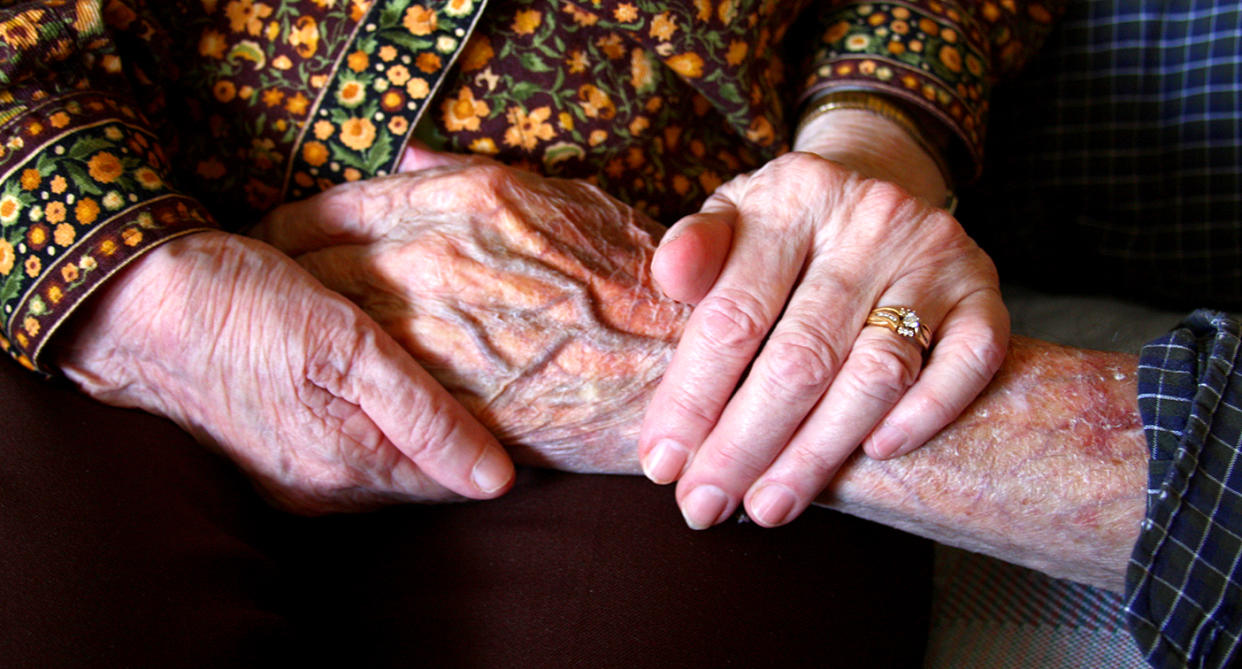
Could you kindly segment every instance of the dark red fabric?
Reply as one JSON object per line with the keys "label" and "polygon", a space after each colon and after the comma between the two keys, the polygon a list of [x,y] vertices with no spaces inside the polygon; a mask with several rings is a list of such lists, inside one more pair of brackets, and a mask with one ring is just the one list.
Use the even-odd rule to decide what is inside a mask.
{"label": "dark red fabric", "polygon": [[831,512],[813,510],[789,527],[771,531],[736,522],[702,533],[684,528],[670,490],[639,479],[524,471],[514,492],[495,502],[428,507],[408,506],[368,514],[305,519],[268,510],[235,471],[166,421],[133,411],[104,407],[59,384],[41,381],[9,365],[0,369],[0,398],[7,414],[0,445],[0,661],[6,667],[117,666],[243,666],[300,661],[312,666],[340,662],[351,666],[520,667],[796,667],[919,666],[925,639],[930,583],[930,546],[919,539]]}
{"label": "dark red fabric", "polygon": [[105,407],[62,385],[42,380],[10,364],[0,365],[0,403],[4,412],[4,429],[0,439],[0,665],[7,667],[127,666],[217,666],[261,660],[270,649],[293,639],[293,629],[278,611],[280,568],[251,541],[266,511],[237,473],[170,423],[140,412]]}

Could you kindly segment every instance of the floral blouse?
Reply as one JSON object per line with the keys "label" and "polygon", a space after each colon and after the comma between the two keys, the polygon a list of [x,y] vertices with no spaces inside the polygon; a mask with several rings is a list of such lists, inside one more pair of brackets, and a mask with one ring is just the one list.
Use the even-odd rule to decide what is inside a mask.
{"label": "floral blouse", "polygon": [[168,239],[210,228],[240,229],[283,201],[299,199],[341,182],[390,173],[411,135],[453,151],[478,153],[549,175],[585,179],[667,223],[693,210],[723,181],[787,151],[798,105],[829,90],[866,89],[897,97],[945,125],[967,159],[966,174],[977,170],[992,82],[1021,66],[1053,22],[1056,0],[898,0],[887,2],[784,0],[358,0],[0,0],[0,347],[28,368],[46,368],[39,354],[77,305],[124,265]]}

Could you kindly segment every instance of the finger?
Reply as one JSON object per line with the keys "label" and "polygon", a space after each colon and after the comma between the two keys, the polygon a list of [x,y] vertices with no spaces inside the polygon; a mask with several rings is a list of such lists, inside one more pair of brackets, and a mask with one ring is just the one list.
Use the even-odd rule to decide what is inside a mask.
{"label": "finger", "polygon": [[730,208],[722,210],[700,212],[681,219],[666,233],[652,259],[652,274],[657,284],[667,297],[684,303],[696,304],[705,296],[717,279],[729,250],[736,210]]}
{"label": "finger", "polygon": [[286,204],[272,211],[246,234],[251,237],[264,241],[291,256],[297,255],[341,244],[364,244],[379,239],[391,224],[390,217],[378,215],[385,204],[391,207],[392,188],[381,188],[375,183],[367,181],[342,184],[303,200]]}
{"label": "finger", "polygon": [[304,500],[290,499],[291,505],[301,510],[322,511],[347,511],[362,510],[399,501],[447,501],[462,498],[437,483],[393,445],[365,412],[354,403],[320,389],[325,396],[329,396],[322,409],[325,417],[336,421],[340,435],[351,443],[340,451],[341,464],[355,477],[351,485],[332,488],[329,495],[319,495]]}
{"label": "finger", "polygon": [[[490,498],[501,494],[512,484],[514,469],[511,460],[492,436],[393,340],[368,319],[356,326],[360,330],[352,347],[330,346],[327,355],[336,356],[311,367],[312,380],[359,406],[394,446],[433,480],[456,493],[473,498]],[[359,312],[355,318],[365,319]]]}
{"label": "finger", "polygon": [[[738,382],[780,312],[806,258],[810,240],[799,234],[784,235],[777,244],[757,226],[736,227],[728,257],[738,259],[727,264],[718,281],[694,309],[670,365],[654,394],[641,431],[639,453],[647,476],[660,484],[674,481],[686,462],[711,431]],[[718,499],[720,490],[703,493]]]}
{"label": "finger", "polygon": [[913,451],[958,417],[990,381],[1003,362],[1009,338],[1009,318],[999,292],[994,289],[985,289],[968,296],[949,313],[936,334],[937,342],[918,380],[886,416],[863,445],[869,456],[879,459],[899,456]]}
{"label": "finger", "polygon": [[375,276],[372,270],[372,255],[368,246],[356,245],[343,245],[331,247],[297,256],[294,260],[326,287],[364,308],[367,301],[368,293],[367,287]]}
{"label": "finger", "polygon": [[880,420],[914,383],[922,364],[922,349],[918,344],[879,327],[866,327],[861,331],[841,369],[818,405],[769,468],[746,493],[746,508],[757,523],[771,527],[789,522],[806,508],[834,476],[836,471]]}
{"label": "finger", "polygon": [[411,139],[407,144],[397,169],[398,172],[406,172],[422,170],[440,167],[449,167],[475,164],[488,160],[474,154],[465,154],[434,151],[418,140]]}
{"label": "finger", "polygon": [[[693,493],[702,486],[723,492],[728,513],[786,447],[800,424],[813,412],[846,363],[865,315],[857,309],[856,289],[850,288],[825,267],[815,268],[807,274],[738,391],[728,403],[718,423],[701,446],[679,484],[677,496],[687,521],[694,528],[713,524],[712,509],[701,508]],[[856,436],[860,441],[865,431]]]}

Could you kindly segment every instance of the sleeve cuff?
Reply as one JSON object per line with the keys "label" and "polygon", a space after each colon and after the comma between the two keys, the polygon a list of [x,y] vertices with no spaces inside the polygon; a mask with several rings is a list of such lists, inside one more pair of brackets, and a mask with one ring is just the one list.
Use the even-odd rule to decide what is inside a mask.
{"label": "sleeve cuff", "polygon": [[983,135],[990,85],[988,81],[984,37],[962,13],[941,3],[871,3],[836,6],[819,19],[825,26],[799,101],[803,103],[830,92],[844,90],[866,90],[894,97],[950,131],[952,148],[946,157],[960,183],[973,181],[981,168]]}
{"label": "sleeve cuff", "polygon": [[145,127],[136,111],[122,100],[95,92],[79,92],[41,102],[0,126],[0,306],[3,329],[0,347],[27,368],[49,371],[41,357],[47,342],[84,300],[131,261],[164,242],[191,232],[217,227],[202,204],[174,190],[169,184],[168,165],[154,135]]}
{"label": "sleeve cuff", "polygon": [[1128,569],[1126,586],[1127,618],[1136,641],[1149,662],[1156,667],[1228,667],[1237,655],[1242,621],[1237,607],[1242,603],[1242,491],[1242,371],[1238,321],[1220,312],[1196,311],[1166,336],[1146,346],[1141,354],[1138,375],[1140,411],[1151,450],[1146,517]]}

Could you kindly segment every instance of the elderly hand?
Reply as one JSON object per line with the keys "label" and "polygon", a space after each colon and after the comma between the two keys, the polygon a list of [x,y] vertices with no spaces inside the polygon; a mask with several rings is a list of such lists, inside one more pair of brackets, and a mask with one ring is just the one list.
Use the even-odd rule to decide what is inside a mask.
{"label": "elderly hand", "polygon": [[402,174],[344,185],[274,211],[253,233],[291,255],[324,284],[358,304],[489,428],[520,462],[575,471],[638,473],[633,449],[645,404],[670,357],[688,309],[662,296],[651,281],[649,263],[660,227],[586,183],[544,178],[487,160],[414,149],[407,153]]}
{"label": "elderly hand", "polygon": [[[666,236],[652,264],[658,283],[672,298],[697,304],[671,364],[651,403],[639,443],[646,475],[662,484],[680,478],[676,496],[689,525],[701,529],[725,520],[743,498],[750,517],[765,526],[780,525],[797,516],[826,486],[840,465],[860,443],[875,458],[903,454],[919,446],[955,418],[982,389],[1003,360],[1009,325],[993,264],[948,213],[888,181],[873,179],[818,155],[802,152],[785,155],[722,186],[697,213],[679,222]],[[885,139],[857,143],[865,151],[850,155],[848,141],[826,144],[867,173],[907,182],[930,198],[936,190],[935,163],[922,156],[934,178],[897,179],[908,155],[922,150],[898,128]],[[922,346],[883,327],[864,327],[871,310],[881,306],[910,306],[933,334],[933,346],[925,362]],[[863,112],[863,123],[877,117]]]}
{"label": "elderly hand", "polygon": [[494,497],[504,492],[513,479],[512,463],[493,438],[387,335],[352,304],[322,286],[287,257],[261,243],[225,233],[206,232],[170,241],[137,260],[95,297],[60,350],[57,361],[66,374],[92,396],[111,404],[138,407],[170,418],[205,443],[218,447],[245,469],[278,504],[299,512],[314,513],[370,506],[385,501]]}

